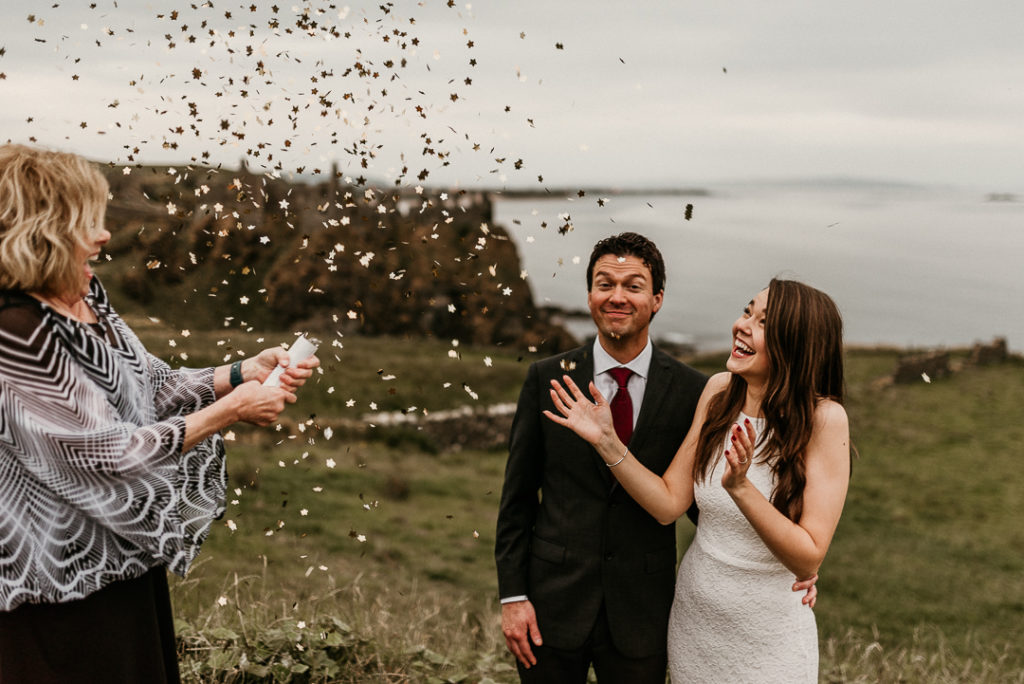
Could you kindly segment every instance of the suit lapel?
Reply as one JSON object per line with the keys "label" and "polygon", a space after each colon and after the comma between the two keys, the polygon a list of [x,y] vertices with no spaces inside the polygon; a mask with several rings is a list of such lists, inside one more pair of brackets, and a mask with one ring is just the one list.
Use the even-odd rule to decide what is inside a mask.
{"label": "suit lapel", "polygon": [[647,439],[649,426],[662,407],[669,394],[670,386],[670,374],[665,371],[666,360],[663,353],[654,347],[643,399],[640,411],[631,440],[631,445],[639,449]]}

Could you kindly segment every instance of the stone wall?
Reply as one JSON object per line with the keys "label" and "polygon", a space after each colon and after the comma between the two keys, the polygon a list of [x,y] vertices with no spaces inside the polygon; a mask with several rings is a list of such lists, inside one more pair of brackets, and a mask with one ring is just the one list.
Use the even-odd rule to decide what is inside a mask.
{"label": "stone wall", "polygon": [[949,352],[944,350],[916,353],[901,357],[890,379],[895,384],[906,384],[924,381],[929,382],[946,377],[969,366],[992,365],[1006,362],[1009,357],[1007,342],[1005,337],[996,337],[990,344],[976,343],[965,360],[952,360]]}

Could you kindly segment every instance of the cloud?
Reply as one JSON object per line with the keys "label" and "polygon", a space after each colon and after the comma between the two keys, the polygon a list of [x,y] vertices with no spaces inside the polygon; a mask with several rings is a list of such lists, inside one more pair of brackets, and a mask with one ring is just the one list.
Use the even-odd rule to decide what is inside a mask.
{"label": "cloud", "polygon": [[[332,126],[343,136],[372,135],[384,145],[372,171],[384,176],[404,163],[392,150],[410,150],[424,126],[451,145],[450,165],[437,169],[431,181],[535,186],[538,174],[548,183],[658,185],[747,175],[753,158],[760,173],[807,176],[831,173],[875,174],[892,161],[892,172],[906,179],[947,183],[1015,183],[1024,142],[1020,124],[1024,54],[1016,29],[1024,15],[1021,5],[1002,1],[979,8],[950,0],[840,4],[798,2],[650,3],[629,6],[567,0],[558,3],[522,2],[417,6],[414,25],[397,9],[385,19],[375,3],[358,3],[314,17],[352,34],[345,41],[273,32],[266,27],[269,8],[220,3],[191,9],[171,3],[54,7],[39,3],[35,11],[44,26],[25,20],[31,10],[4,4],[0,20],[19,29],[6,35],[0,92],[11,105],[0,112],[0,125],[10,138],[39,140],[101,157],[141,137],[147,153],[170,161],[196,146],[181,138],[178,149],[161,150],[167,127],[156,112],[187,118],[183,96],[207,116],[234,116],[278,149],[285,138],[296,138],[294,149],[278,150],[278,157],[298,166],[309,155],[320,161],[340,157],[325,138]],[[361,89],[334,123],[320,121],[289,132],[285,107],[310,107],[308,72],[312,63],[339,68],[359,54],[378,64],[391,49],[374,32],[388,21],[418,35],[422,43],[405,51],[414,64],[389,85],[388,106],[367,110],[376,86]],[[216,97],[252,66],[239,48],[244,43],[266,52],[274,86],[254,89],[248,101]],[[97,113],[115,101],[135,118],[110,128]],[[213,152],[232,164],[247,145],[231,141]],[[521,171],[501,169],[494,159],[503,155],[526,160]],[[431,120],[417,120],[412,101],[429,101]],[[336,94],[348,86],[328,76],[321,87]],[[964,163],[955,169],[935,161],[952,154]],[[474,153],[474,146],[503,148],[495,155]],[[189,79],[192,69],[200,69],[205,90]],[[92,125],[76,130],[80,112]],[[179,6],[183,18],[171,21],[168,14]],[[297,14],[289,5],[280,14],[290,20]]]}

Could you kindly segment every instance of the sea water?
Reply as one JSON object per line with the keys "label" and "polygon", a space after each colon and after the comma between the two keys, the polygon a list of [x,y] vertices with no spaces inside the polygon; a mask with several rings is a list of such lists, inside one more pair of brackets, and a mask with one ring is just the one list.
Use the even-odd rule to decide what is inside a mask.
{"label": "sea water", "polygon": [[[843,314],[847,344],[926,348],[962,346],[1004,335],[1013,351],[1024,351],[1024,203],[1011,195],[988,196],[984,191],[885,184],[835,182],[826,184],[736,183],[708,187],[706,195],[576,194],[546,198],[494,199],[494,221],[507,228],[517,244],[536,302],[577,310],[586,308],[585,272],[591,247],[600,237],[631,230],[650,237],[663,253],[668,268],[664,304],[651,326],[654,337],[688,341],[702,351],[728,348],[731,325],[747,302],[775,276],[798,279],[831,294]],[[584,317],[571,326],[579,336],[593,330]]]}

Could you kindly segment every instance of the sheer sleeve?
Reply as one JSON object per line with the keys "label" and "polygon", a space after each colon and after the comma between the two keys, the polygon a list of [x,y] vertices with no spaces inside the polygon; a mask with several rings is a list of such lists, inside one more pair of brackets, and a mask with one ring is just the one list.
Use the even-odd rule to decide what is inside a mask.
{"label": "sheer sleeve", "polygon": [[194,369],[187,368],[173,369],[166,362],[147,352],[154,391],[154,403],[157,416],[161,419],[194,412],[210,404],[216,399],[213,383],[214,368]]}
{"label": "sheer sleeve", "polygon": [[159,563],[182,575],[197,553],[213,519],[223,513],[226,478],[221,437],[215,435],[184,454],[185,414],[213,395],[212,382],[204,379],[203,372],[151,371],[150,358],[139,346],[112,347],[72,322],[30,305],[0,309],[0,607],[9,610],[23,601],[60,602],[84,596],[114,580],[135,577]]}

